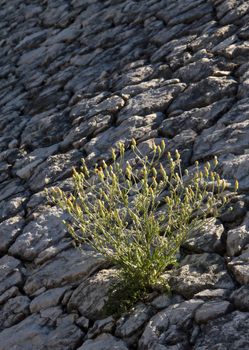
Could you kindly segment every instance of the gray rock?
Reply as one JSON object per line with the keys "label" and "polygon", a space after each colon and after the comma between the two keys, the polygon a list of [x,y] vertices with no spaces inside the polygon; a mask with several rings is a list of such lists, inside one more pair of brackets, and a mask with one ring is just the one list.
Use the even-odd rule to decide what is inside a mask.
{"label": "gray rock", "polygon": [[181,94],[176,98],[170,106],[168,110],[170,112],[181,109],[182,110],[189,110],[193,108],[198,108],[206,106],[212,103],[225,97],[232,96],[236,91],[237,82],[234,79],[213,77],[209,77],[204,79],[197,83],[191,85]]}
{"label": "gray rock", "polygon": [[229,314],[212,321],[208,322],[202,329],[202,334],[198,337],[195,345],[194,346],[194,350],[224,349],[229,349],[233,350],[242,349],[246,349],[249,345],[248,324],[249,326],[249,313],[244,313],[237,311]]}
{"label": "gray rock", "polygon": [[1,238],[0,243],[0,252],[1,254],[6,253],[11,244],[12,244],[21,232],[25,222],[22,216],[14,216],[0,223],[0,234]]}
{"label": "gray rock", "polygon": [[205,303],[202,305],[196,310],[194,318],[197,323],[206,323],[211,320],[218,318],[225,315],[227,313],[232,311],[232,305],[227,301],[212,301]]}
{"label": "gray rock", "polygon": [[236,280],[241,284],[248,284],[249,282],[249,246],[246,246],[245,249],[240,256],[237,257],[232,259],[232,261],[228,263],[228,267],[232,272],[234,275]]}
{"label": "gray rock", "polygon": [[112,349],[119,350],[128,350],[128,348],[123,341],[116,338],[109,334],[102,334],[93,340],[86,340],[80,348],[77,348],[77,350],[97,350],[95,349],[102,350],[108,350]]}
{"label": "gray rock", "polygon": [[227,232],[227,254],[230,256],[234,256],[239,254],[244,247],[248,244],[249,244],[249,214],[248,212],[241,226],[238,227]]}
{"label": "gray rock", "polygon": [[199,132],[206,128],[211,126],[219,119],[220,115],[224,112],[230,107],[232,103],[232,99],[225,99],[215,102],[205,107],[191,109],[190,111],[186,111],[178,115],[175,115],[164,120],[159,128],[159,132],[164,136],[169,137],[173,137],[178,134],[182,131],[186,129],[186,122],[188,127],[197,132]]}
{"label": "gray rock", "polygon": [[235,307],[243,311],[249,311],[249,286],[243,286],[240,288],[235,290],[231,295],[231,301],[234,303]]}
{"label": "gray rock", "polygon": [[73,293],[69,301],[67,306],[69,311],[78,310],[80,314],[88,318],[95,320],[108,316],[106,313],[105,307],[108,300],[108,292],[111,286],[116,279],[116,274],[115,270],[102,270],[94,276],[87,279],[82,282],[79,286]]}
{"label": "gray rock", "polygon": [[208,219],[204,222],[202,227],[192,230],[189,235],[186,241],[183,245],[186,248],[197,253],[206,252],[212,253],[213,252],[221,252],[223,247],[221,240],[222,233],[224,232],[224,228],[220,221],[213,219]]}
{"label": "gray rock", "polygon": [[52,326],[46,325],[47,320],[36,314],[28,317],[16,325],[6,329],[0,333],[0,338],[1,350],[7,350],[11,349],[20,350],[41,350],[47,348],[58,350],[74,350],[82,337],[82,333],[79,328],[70,322],[62,323],[55,328],[50,328]]}
{"label": "gray rock", "polygon": [[0,300],[0,305],[5,303],[7,300],[16,296],[19,296],[20,294],[19,289],[15,286],[12,287],[7,290],[2,294],[1,293]]}
{"label": "gray rock", "polygon": [[12,255],[19,257],[25,260],[32,260],[35,258],[49,246],[55,246],[65,237],[67,233],[66,228],[62,221],[65,216],[62,211],[56,207],[54,207],[46,210],[41,213],[38,218],[28,223],[24,228],[22,233],[16,240],[9,250]]}
{"label": "gray rock", "polygon": [[53,260],[52,260],[45,263],[31,272],[26,281],[24,288],[26,294],[31,295],[36,291],[42,287],[50,288],[61,287],[70,284],[76,285],[80,283],[81,279],[85,279],[95,271],[102,267],[106,267],[106,262],[104,258],[98,254],[91,251],[85,251],[81,252],[74,248],[59,253]]}
{"label": "gray rock", "polygon": [[[186,329],[190,326],[195,310],[204,302],[200,300],[192,300],[192,299],[178,304],[174,304],[156,314],[157,315],[153,316],[147,325],[139,341],[139,349],[143,350],[147,350],[152,349],[156,344],[169,345],[176,345],[179,341],[180,336],[173,343],[169,341],[169,337],[173,335],[175,331],[179,331],[178,336]],[[168,335],[168,342],[166,339]]]}
{"label": "gray rock", "polygon": [[123,339],[131,338],[135,333],[139,333],[137,335],[138,338],[140,332],[139,332],[142,328],[146,321],[147,321],[152,317],[153,313],[153,311],[151,307],[144,304],[140,304],[136,306],[135,306],[133,310],[127,315],[122,316],[117,322],[116,324],[116,328],[115,335]]}
{"label": "gray rock", "polygon": [[[107,318],[95,321],[94,324],[89,330],[86,337],[88,339],[97,338],[95,337],[102,333],[112,333],[115,327],[115,321],[113,317],[111,316],[107,317]],[[78,325],[78,322],[77,323]]]}
{"label": "gray rock", "polygon": [[52,306],[56,306],[60,302],[63,297],[63,296],[68,288],[64,287],[65,288],[57,288],[51,289],[39,295],[32,300],[30,304],[30,309],[31,313],[35,313],[43,309],[46,309]]}
{"label": "gray rock", "polygon": [[173,99],[176,96],[185,88],[185,84],[173,84],[171,85],[167,85],[163,87],[156,89],[151,89],[146,92],[140,94],[128,100],[128,102],[119,114],[117,119],[118,123],[120,123],[133,115],[145,115],[149,114],[153,112],[159,112],[165,110]]}
{"label": "gray rock", "polygon": [[24,282],[23,275],[24,269],[22,266],[21,261],[18,260],[10,256],[6,255],[0,259],[0,295],[6,291],[10,288],[14,286],[22,286],[23,282]]}
{"label": "gray rock", "polygon": [[0,330],[3,330],[4,328],[8,328],[24,319],[29,313],[29,307],[30,301],[28,297],[24,296],[17,296],[13,298],[11,298],[1,307],[0,318]]}
{"label": "gray rock", "polygon": [[208,289],[197,293],[193,296],[196,298],[199,298],[203,300],[204,301],[216,300],[223,299],[228,299],[230,294],[230,290],[226,289],[216,289],[212,290]]}
{"label": "gray rock", "polygon": [[215,289],[219,288],[232,290],[234,287],[234,283],[232,279],[228,273],[226,269],[225,263],[223,258],[216,254],[203,253],[205,254],[195,254],[186,256],[181,263],[181,267],[171,274],[170,283],[173,290],[182,295],[186,298],[191,298],[195,294],[203,290],[208,289]]}

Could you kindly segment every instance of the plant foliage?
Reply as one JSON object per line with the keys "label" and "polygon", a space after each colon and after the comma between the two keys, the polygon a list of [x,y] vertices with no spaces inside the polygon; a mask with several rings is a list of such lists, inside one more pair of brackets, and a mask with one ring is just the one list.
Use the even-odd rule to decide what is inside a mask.
{"label": "plant foliage", "polygon": [[227,199],[225,193],[226,183],[214,170],[218,163],[217,158],[212,161],[212,166],[208,161],[201,169],[197,161],[192,172],[182,172],[181,157],[178,151],[173,154],[166,152],[164,140],[159,146],[154,145],[153,150],[149,156],[143,156],[133,139],[131,147],[134,157],[129,161],[125,161],[125,148],[123,143],[119,143],[117,151],[112,150],[112,164],[108,164],[104,161],[93,170],[89,170],[84,161],[80,170],[73,170],[74,193],[69,195],[58,188],[53,188],[50,195],[53,202],[70,214],[72,220],[65,223],[69,232],[78,243],[86,242],[118,268],[120,280],[120,284],[133,290],[124,303],[129,304],[129,298],[133,301],[154,286],[164,283],[160,278],[166,269],[175,265],[181,244],[185,241],[191,229],[199,225],[203,219],[209,216],[217,216],[221,207],[226,203]]}

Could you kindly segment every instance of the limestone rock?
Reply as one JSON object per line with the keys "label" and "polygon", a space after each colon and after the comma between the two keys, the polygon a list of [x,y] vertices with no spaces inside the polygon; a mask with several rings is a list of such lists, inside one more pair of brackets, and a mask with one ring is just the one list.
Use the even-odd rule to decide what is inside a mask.
{"label": "limestone rock", "polygon": [[95,320],[107,316],[104,312],[106,312],[104,309],[106,304],[108,300],[108,292],[112,283],[116,280],[116,275],[115,270],[102,270],[94,276],[89,278],[81,283],[78,288],[74,291],[68,303],[68,311],[78,310],[80,314],[88,318]]}
{"label": "limestone rock", "polygon": [[128,350],[128,348],[125,343],[121,340],[109,334],[105,334],[103,333],[95,339],[93,340],[86,340],[80,348],[77,348],[77,350],[96,350],[94,349],[103,350],[107,350],[111,349],[120,350]]}
{"label": "limestone rock", "polygon": [[181,267],[177,271],[173,272],[170,280],[173,290],[182,295],[186,298],[191,298],[195,294],[199,292],[208,288],[214,289],[218,288],[231,289],[231,291],[234,287],[234,283],[227,271],[225,265],[223,258],[216,254],[202,253],[204,254],[195,254],[187,256],[181,263]]}
{"label": "limestone rock", "polygon": [[105,267],[106,263],[105,259],[101,256],[91,251],[87,251],[81,252],[73,248],[67,250],[60,253],[51,261],[45,263],[39,267],[34,270],[28,277],[25,284],[24,289],[29,296],[39,289],[44,286],[49,288],[61,287],[67,284],[72,284],[79,283],[80,279],[86,278],[92,273],[97,270],[101,267]]}

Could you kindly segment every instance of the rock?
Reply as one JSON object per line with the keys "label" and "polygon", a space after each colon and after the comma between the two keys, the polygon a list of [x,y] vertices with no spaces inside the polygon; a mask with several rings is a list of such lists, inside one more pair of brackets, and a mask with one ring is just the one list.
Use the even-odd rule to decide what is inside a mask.
{"label": "rock", "polygon": [[101,158],[102,160],[107,154],[109,150],[119,142],[124,142],[127,144],[134,138],[138,140],[155,128],[159,125],[163,118],[163,114],[159,113],[153,113],[155,114],[148,115],[144,117],[137,116],[133,116],[122,123],[116,127],[112,127],[102,133],[91,139],[91,141],[86,144],[84,148],[90,158],[95,157],[96,161]]}
{"label": "rock", "polygon": [[30,309],[31,313],[35,313],[43,309],[46,309],[52,306],[56,306],[61,300],[67,289],[67,287],[63,287],[65,288],[57,288],[51,289],[39,295],[32,300],[30,304]]}
{"label": "rock", "polygon": [[237,84],[236,81],[230,78],[209,77],[204,79],[197,83],[191,85],[181,94],[176,98],[170,106],[168,110],[170,112],[181,109],[182,110],[189,110],[193,108],[197,108],[204,107],[212,103],[225,97],[231,96],[235,93]]}
{"label": "rock", "polygon": [[43,286],[47,288],[63,287],[64,285],[71,284],[79,284],[80,280],[86,278],[101,267],[106,267],[106,262],[104,258],[98,254],[91,251],[85,251],[81,252],[75,248],[71,248],[58,254],[53,260],[49,261],[32,271],[32,272],[27,279],[24,288],[26,294],[31,295]]}
{"label": "rock", "polygon": [[129,338],[133,337],[132,342],[134,342],[134,334],[136,338],[136,340],[141,332],[142,328],[146,321],[147,321],[152,317],[153,313],[153,311],[151,307],[143,304],[139,304],[127,315],[122,316],[117,322],[116,325],[116,329],[115,334],[116,336],[121,338],[122,339],[126,339],[127,343],[129,343]]}
{"label": "rock", "polygon": [[132,116],[135,115],[141,116],[150,114],[152,112],[158,112],[166,110],[172,100],[176,96],[185,88],[185,84],[174,84],[170,85],[167,85],[163,87],[156,89],[152,89],[138,95],[128,100],[128,102],[119,114],[117,122],[120,123]]}
{"label": "rock", "polygon": [[24,281],[23,276],[23,272],[25,271],[22,265],[21,261],[18,260],[10,256],[6,255],[0,259],[0,295],[6,291],[10,288],[14,286],[22,286],[22,285]]}
{"label": "rock", "polygon": [[32,176],[31,176],[29,184],[32,191],[37,191],[42,189],[46,186],[52,182],[58,181],[64,177],[71,175],[73,166],[76,167],[80,162],[82,157],[82,153],[76,150],[74,150],[64,154],[62,154],[51,156],[44,162],[37,166]]}
{"label": "rock", "polygon": [[225,266],[224,259],[216,254],[202,253],[204,254],[195,254],[186,256],[181,263],[181,267],[172,273],[170,280],[170,283],[174,291],[182,295],[186,298],[191,298],[193,295],[206,289],[214,289],[219,288],[232,290],[234,287],[234,283],[232,279],[228,273]]}
{"label": "rock", "polygon": [[113,317],[111,316],[107,317],[107,318],[95,321],[93,327],[91,328],[90,329],[87,334],[87,339],[97,338],[95,337],[102,333],[112,333],[115,327],[115,321]]}
{"label": "rock", "polygon": [[93,340],[86,340],[80,348],[77,348],[77,350],[97,350],[95,349],[102,350],[108,350],[112,349],[119,350],[128,350],[128,348],[123,341],[116,338],[109,334],[102,334]]}
{"label": "rock", "polygon": [[241,349],[248,347],[249,343],[248,331],[249,313],[244,313],[237,311],[229,314],[212,321],[203,326],[203,332],[199,336],[194,346],[194,350],[206,350],[218,348],[222,349],[226,349],[228,348],[232,350]]}
{"label": "rock", "polygon": [[79,328],[70,322],[62,323],[54,328],[46,324],[46,320],[36,314],[28,317],[16,325],[6,329],[0,333],[0,338],[1,350],[18,349],[37,350],[41,350],[45,348],[59,350],[74,350],[82,337],[82,333]]}
{"label": "rock", "polygon": [[21,235],[19,236],[9,250],[11,254],[20,258],[31,261],[39,255],[39,253],[44,252],[45,248],[56,246],[62,239],[66,237],[67,231],[65,226],[62,221],[67,217],[62,211],[56,207],[45,209],[36,219],[29,222],[24,228]]}
{"label": "rock", "polygon": [[232,293],[230,298],[231,300],[234,304],[237,309],[244,311],[249,311],[249,286],[242,286],[241,288],[237,289]]}
{"label": "rock", "polygon": [[232,305],[227,301],[212,301],[205,303],[202,305],[196,310],[194,318],[197,323],[206,323],[211,320],[218,318],[225,315],[227,313],[232,311]]}
{"label": "rock", "polygon": [[21,232],[25,222],[22,216],[14,216],[0,223],[0,234],[1,238],[0,243],[0,254],[2,254],[6,253],[11,244],[12,244]]}
{"label": "rock", "polygon": [[199,298],[204,301],[215,300],[224,299],[228,299],[228,298],[230,294],[230,290],[226,289],[216,289],[212,290],[208,289],[197,293],[193,296],[196,298]]}
{"label": "rock", "polygon": [[[248,99],[244,99],[239,101],[221,118],[219,120],[216,125],[208,129],[204,130],[198,138],[194,148],[194,159],[202,158],[213,155],[230,154],[228,153],[244,155],[244,150],[248,149],[247,137],[248,121]],[[232,142],[230,137],[232,134]],[[236,171],[236,165],[235,168]]]}
{"label": "rock", "polygon": [[199,133],[202,130],[211,126],[220,118],[221,114],[227,110],[232,104],[232,99],[226,99],[226,98],[216,102],[205,107],[192,109],[165,119],[162,123],[159,128],[159,133],[166,137],[173,137],[181,132],[186,129],[186,122],[188,127],[195,131]]}
{"label": "rock", "polygon": [[249,246],[247,246],[246,245],[245,250],[241,255],[237,257],[232,259],[232,261],[228,263],[228,267],[232,272],[234,275],[236,280],[241,284],[248,284],[249,282]]}
{"label": "rock", "polygon": [[100,103],[96,104],[98,105],[91,103],[91,100],[86,103],[85,99],[84,99],[75,106],[70,113],[70,115],[74,117],[83,116],[85,115],[88,118],[99,114],[103,114],[104,113],[105,115],[117,113],[124,105],[125,104],[124,100],[120,97],[116,95],[109,97],[105,99],[101,100],[104,96],[102,95],[100,96],[99,97],[99,101],[95,99],[93,102],[97,101]]}
{"label": "rock", "polygon": [[181,296],[177,295],[172,295],[162,294],[158,296],[151,302],[151,305],[157,309],[163,309],[167,307],[171,304],[179,303],[183,301],[183,299]]}
{"label": "rock", "polygon": [[7,300],[16,296],[19,296],[20,294],[19,289],[15,286],[13,287],[12,287],[7,290],[2,294],[1,293],[0,300],[0,305],[5,303]]}
{"label": "rock", "polygon": [[4,328],[8,328],[24,319],[29,313],[29,307],[30,301],[28,297],[24,296],[17,296],[13,298],[11,298],[1,307],[0,326],[0,330],[3,330]]}
{"label": "rock", "polygon": [[116,274],[115,270],[102,270],[94,276],[89,278],[80,284],[78,288],[74,291],[69,301],[67,306],[69,311],[75,310],[79,311],[81,315],[94,320],[108,316],[106,313],[105,307],[108,300],[108,292],[111,286],[116,279]]}
{"label": "rock", "polygon": [[227,254],[230,256],[234,256],[239,254],[244,247],[248,244],[249,244],[249,214],[248,212],[243,222],[242,225],[234,229],[228,231],[227,234]]}
{"label": "rock", "polygon": [[[195,310],[204,303],[200,300],[189,300],[178,304],[174,304],[165,309],[161,311],[151,318],[146,327],[139,341],[139,349],[146,350],[153,349],[153,346],[160,344],[167,346],[168,345],[175,345],[181,341],[186,342],[186,336],[184,336],[184,329],[189,329],[191,326],[191,319],[193,318]],[[176,334],[176,339],[171,338]]]}
{"label": "rock", "polygon": [[203,226],[199,228],[195,229],[190,232],[188,237],[186,241],[183,245],[186,249],[188,249],[197,253],[206,252],[212,253],[215,252],[221,252],[223,247],[221,240],[222,233],[224,232],[224,228],[222,224],[218,220],[212,219],[207,219],[206,222],[203,222]]}

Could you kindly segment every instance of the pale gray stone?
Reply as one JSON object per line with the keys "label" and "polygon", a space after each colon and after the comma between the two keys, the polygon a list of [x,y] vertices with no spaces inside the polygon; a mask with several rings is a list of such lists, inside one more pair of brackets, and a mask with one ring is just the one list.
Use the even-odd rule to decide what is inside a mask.
{"label": "pale gray stone", "polygon": [[229,256],[233,256],[238,255],[244,247],[245,246],[249,243],[249,213],[247,213],[247,214],[243,221],[242,225],[234,229],[228,231],[227,234],[227,253]]}
{"label": "pale gray stone", "polygon": [[4,328],[8,328],[24,319],[29,313],[29,307],[30,301],[28,297],[24,296],[17,296],[13,298],[11,298],[1,307],[0,314],[0,330],[3,330]]}
{"label": "pale gray stone", "polygon": [[93,340],[86,340],[81,347],[77,348],[77,350],[97,350],[95,349],[102,350],[108,350],[112,349],[119,350],[128,350],[128,348],[122,340],[118,339],[113,336],[109,334],[102,334]]}
{"label": "pale gray stone", "polygon": [[249,346],[248,326],[249,326],[249,313],[244,313],[237,311],[234,312],[209,322],[202,328],[202,332],[197,339],[196,343],[194,346],[194,350],[224,349],[228,349],[234,350],[246,348]]}
{"label": "pale gray stone", "polygon": [[190,232],[186,242],[184,242],[183,246],[188,249],[197,253],[206,252],[212,253],[213,252],[221,252],[223,247],[221,240],[222,233],[224,232],[224,228],[222,224],[218,220],[211,218],[213,219],[208,219],[204,222],[200,228],[194,229]]}
{"label": "pale gray stone", "polygon": [[[152,345],[161,344],[166,345],[168,344],[162,342],[163,336],[162,334],[164,334],[168,331],[168,337],[173,331],[173,334],[177,326],[177,329],[182,331],[189,326],[194,315],[195,310],[201,305],[202,305],[204,301],[191,299],[178,304],[174,304],[165,309],[161,311],[151,318],[146,327],[139,341],[139,349],[144,350],[148,350],[154,347]],[[168,345],[174,345],[172,343]]]}
{"label": "pale gray stone", "polygon": [[234,303],[235,307],[243,311],[249,311],[249,286],[243,286],[238,289],[235,290],[231,295],[231,301]]}
{"label": "pale gray stone", "polygon": [[6,255],[0,259],[0,294],[4,293],[6,291],[10,288],[14,286],[21,286],[24,281],[23,276],[24,269],[20,260],[18,260],[13,257]]}
{"label": "pale gray stone", "polygon": [[111,286],[116,280],[116,270],[102,270],[94,276],[87,279],[82,282],[79,286],[73,293],[69,301],[67,306],[69,311],[78,310],[81,315],[94,320],[108,316],[104,313],[106,312],[105,307],[108,300],[108,292]]}
{"label": "pale gray stone", "polygon": [[62,211],[56,207],[52,207],[54,208],[49,208],[41,213],[38,218],[28,223],[24,228],[21,235],[19,236],[9,250],[12,255],[19,257],[25,260],[32,260],[37,257],[39,253],[43,252],[47,247],[51,246],[55,246],[66,236],[67,232],[66,228],[62,221],[64,217],[64,219],[67,217]]}
{"label": "pale gray stone", "polygon": [[224,259],[220,256],[216,254],[204,253],[202,254],[197,254],[189,255],[184,258],[181,263],[181,267],[172,273],[170,280],[171,285],[173,290],[187,298],[191,297],[195,294],[199,292],[208,288],[213,289],[219,288],[232,290],[234,287],[234,283],[231,277],[227,272]]}
{"label": "pale gray stone", "polygon": [[106,266],[106,260],[99,254],[95,253],[92,251],[80,251],[74,248],[72,248],[58,254],[53,260],[47,262],[33,270],[29,275],[26,281],[24,288],[26,294],[31,295],[43,286],[49,288],[62,287],[69,284],[79,284],[81,279],[85,279],[96,270]]}
{"label": "pale gray stone", "polygon": [[68,288],[64,287],[65,288],[57,288],[51,289],[39,295],[32,300],[30,304],[30,309],[31,313],[35,313],[43,309],[46,309],[52,306],[56,306],[61,300],[64,294]]}
{"label": "pale gray stone", "polygon": [[82,337],[82,333],[79,328],[70,322],[62,323],[55,328],[45,324],[47,321],[38,315],[34,314],[26,318],[18,324],[6,329],[0,333],[0,338],[1,350],[7,350],[11,349],[20,350],[41,350],[45,348],[59,350],[74,350]]}
{"label": "pale gray stone", "polygon": [[0,223],[0,238],[1,236],[0,243],[0,253],[6,253],[8,249],[22,231],[25,221],[22,217],[23,216],[14,216]]}
{"label": "pale gray stone", "polygon": [[207,302],[202,305],[196,310],[194,318],[197,323],[206,323],[210,320],[212,320],[220,317],[225,315],[227,313],[232,311],[232,305],[227,301],[209,301],[211,302]]}

